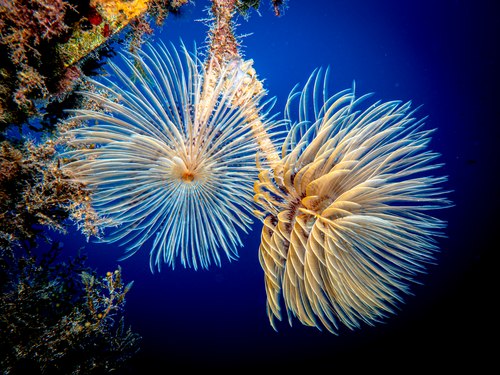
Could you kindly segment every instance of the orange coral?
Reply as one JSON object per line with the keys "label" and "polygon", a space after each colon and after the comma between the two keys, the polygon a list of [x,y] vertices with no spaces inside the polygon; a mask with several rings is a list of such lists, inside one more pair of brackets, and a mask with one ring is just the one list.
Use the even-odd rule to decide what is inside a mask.
{"label": "orange coral", "polygon": [[140,15],[146,11],[148,7],[148,3],[152,0],[91,0],[89,5],[101,10],[100,13],[105,19],[118,24],[125,23],[134,18]]}

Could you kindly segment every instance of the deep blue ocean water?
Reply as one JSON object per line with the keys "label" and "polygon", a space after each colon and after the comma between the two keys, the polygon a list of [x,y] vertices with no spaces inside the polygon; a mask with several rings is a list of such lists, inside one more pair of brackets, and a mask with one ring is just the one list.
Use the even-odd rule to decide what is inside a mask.
{"label": "deep blue ocean water", "polygon": [[[468,1],[324,0],[303,2],[290,0],[282,17],[275,17],[269,2],[263,0],[259,13],[251,12],[248,21],[240,17],[237,32],[242,35],[243,55],[254,60],[254,66],[270,95],[278,98],[275,110],[282,112],[287,95],[295,84],[304,82],[315,68],[330,66],[332,89],[339,90],[350,88],[355,80],[357,94],[375,92],[374,99],[412,101],[430,128],[436,128],[430,148],[442,154],[440,161],[446,164],[440,173],[450,176],[445,188],[453,190],[449,195],[455,206],[435,214],[448,222],[447,237],[438,239],[441,250],[436,261],[412,288],[413,296],[406,296],[399,312],[373,327],[364,325],[358,330],[341,329],[338,336],[302,325],[295,319],[291,328],[286,320],[277,324],[278,331],[273,330],[267,319],[263,272],[258,261],[261,223],[256,222],[251,233],[242,237],[246,245],[240,249],[240,259],[206,271],[179,268],[152,273],[149,268],[149,250],[144,249],[125,261],[117,262],[124,250],[113,244],[86,243],[79,233],[72,233],[62,239],[69,250],[85,245],[90,265],[102,274],[121,265],[125,281],[135,280],[126,302],[126,322],[143,338],[140,352],[122,372],[128,374],[180,373],[174,368],[197,371],[214,370],[237,372],[247,369],[277,370],[306,369],[311,372],[323,368],[328,374],[340,371],[381,370],[400,373],[407,369],[457,368],[473,363],[478,370],[493,359],[485,340],[492,338],[496,315],[491,305],[498,293],[494,288],[498,283],[492,259],[498,223],[498,133],[499,103],[496,83],[500,42],[500,29],[492,1]],[[204,46],[207,26],[198,20],[205,18],[209,0],[197,0],[185,8],[180,17],[169,16],[162,30],[158,30],[151,40]]]}

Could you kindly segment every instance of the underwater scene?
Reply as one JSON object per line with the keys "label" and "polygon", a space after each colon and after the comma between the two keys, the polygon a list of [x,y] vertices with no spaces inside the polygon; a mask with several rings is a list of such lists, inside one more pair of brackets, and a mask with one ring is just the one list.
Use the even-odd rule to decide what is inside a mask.
{"label": "underwater scene", "polygon": [[496,276],[492,255],[498,221],[498,157],[493,154],[499,141],[497,91],[500,33],[493,2],[451,0],[418,2],[351,0],[0,0],[0,369],[2,374],[158,374],[215,371],[221,373],[311,371],[337,372],[458,370],[470,365],[479,373],[487,372],[496,357],[491,346]]}

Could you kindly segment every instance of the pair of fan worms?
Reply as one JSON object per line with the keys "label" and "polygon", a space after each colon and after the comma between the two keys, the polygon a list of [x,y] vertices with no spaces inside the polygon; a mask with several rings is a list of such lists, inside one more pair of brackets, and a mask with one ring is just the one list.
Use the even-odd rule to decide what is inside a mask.
{"label": "pair of fan worms", "polygon": [[211,31],[208,58],[203,62],[194,50],[150,44],[132,56],[122,56],[126,69],[110,64],[114,78],[92,82],[97,89],[84,94],[99,104],[100,109],[75,109],[73,118],[84,124],[62,135],[67,139],[64,168],[91,191],[93,207],[114,224],[103,240],[125,245],[127,257],[146,246],[150,248],[151,269],[179,265],[196,269],[221,265],[221,258],[236,259],[242,243],[239,233],[250,231],[253,216],[262,221],[261,242],[258,253],[264,276],[268,315],[272,325],[283,318],[283,308],[290,322],[294,317],[304,324],[337,332],[340,324],[353,328],[377,322],[391,312],[438,249],[435,237],[440,235],[446,223],[431,215],[431,211],[450,205],[441,186],[446,177],[431,174],[440,167],[437,154],[428,149],[431,133],[409,104],[396,101],[368,103],[369,94],[357,98],[353,88],[327,95],[328,70],[313,71],[306,84],[291,91],[282,119],[272,115],[274,99],[264,99],[267,93],[252,66],[252,61],[241,58],[236,41],[221,36],[233,34],[234,1],[215,0],[212,12],[224,6],[224,12],[214,15],[215,24]]}

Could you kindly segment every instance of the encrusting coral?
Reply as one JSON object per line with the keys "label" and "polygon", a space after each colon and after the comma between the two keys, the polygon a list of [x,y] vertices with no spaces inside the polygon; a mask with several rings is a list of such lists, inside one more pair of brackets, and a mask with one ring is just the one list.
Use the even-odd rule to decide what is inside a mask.
{"label": "encrusting coral", "polygon": [[145,35],[152,32],[150,22],[161,25],[169,13],[179,12],[180,7],[186,4],[188,0],[129,0],[0,0],[0,56],[9,57],[0,59],[0,130],[13,126],[21,126],[34,120],[39,122],[34,129],[53,131],[56,123],[63,115],[63,109],[75,106],[79,98],[75,91],[82,82],[81,78],[98,74],[103,57],[108,57],[114,51],[109,47],[111,40],[129,44],[131,50],[141,45]]}

